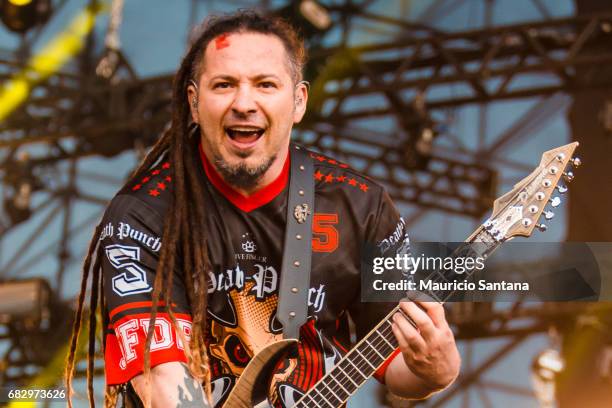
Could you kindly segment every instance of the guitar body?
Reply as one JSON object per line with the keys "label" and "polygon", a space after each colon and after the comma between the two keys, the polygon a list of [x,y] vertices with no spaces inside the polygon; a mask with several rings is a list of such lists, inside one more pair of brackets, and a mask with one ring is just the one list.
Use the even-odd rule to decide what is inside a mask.
{"label": "guitar body", "polygon": [[241,374],[224,405],[227,408],[266,408],[270,407],[267,399],[268,383],[269,374],[280,356],[284,353],[291,347],[297,345],[297,340],[293,339],[282,340],[271,343],[254,356]]}

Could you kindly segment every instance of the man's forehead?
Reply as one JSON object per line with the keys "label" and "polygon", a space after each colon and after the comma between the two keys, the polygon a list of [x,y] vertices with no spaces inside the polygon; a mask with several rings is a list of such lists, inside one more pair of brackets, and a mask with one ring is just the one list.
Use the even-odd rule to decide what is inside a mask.
{"label": "man's forehead", "polygon": [[[251,68],[255,69],[259,67],[264,68],[268,71],[272,70],[285,72],[290,75],[289,58],[287,52],[281,39],[274,35],[252,32],[241,32],[239,33],[224,33],[214,38],[207,46],[204,58],[204,69],[202,73],[204,74],[207,68],[217,68],[221,67],[230,68]],[[243,67],[232,64],[239,61],[243,62],[248,59],[248,66]]]}

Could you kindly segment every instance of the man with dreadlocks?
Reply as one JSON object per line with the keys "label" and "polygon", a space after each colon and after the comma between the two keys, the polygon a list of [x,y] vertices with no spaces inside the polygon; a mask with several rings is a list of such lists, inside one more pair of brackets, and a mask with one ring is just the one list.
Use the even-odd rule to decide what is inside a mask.
{"label": "man with dreadlocks", "polygon": [[[211,20],[189,49],[174,80],[172,125],[156,144],[124,188],[113,199],[95,233],[85,264],[67,373],[69,387],[88,278],[92,274],[89,329],[89,399],[93,406],[92,380],[96,324],[95,311],[100,307],[105,335],[103,345],[107,382],[106,407],[115,406],[119,391],[148,407],[173,407],[222,405],[250,359],[265,345],[282,337],[282,327],[276,318],[288,192],[291,128],[304,116],[309,89],[301,78],[306,52],[294,30],[282,20],[262,17],[250,11]],[[308,321],[301,328],[297,352],[280,361],[270,378],[270,402],[277,407],[290,407],[331,368],[350,347],[347,317],[353,320],[358,340],[391,310],[387,303],[360,303],[360,251],[364,242],[393,242],[390,251],[407,244],[405,225],[384,190],[378,184],[331,158],[311,153],[315,166],[315,207],[313,213],[312,265],[308,295]],[[460,357],[440,304],[402,302],[402,312],[394,317],[393,332],[400,346],[375,374],[395,395],[420,399],[449,385],[459,373]],[[413,319],[416,329],[405,317]]]}

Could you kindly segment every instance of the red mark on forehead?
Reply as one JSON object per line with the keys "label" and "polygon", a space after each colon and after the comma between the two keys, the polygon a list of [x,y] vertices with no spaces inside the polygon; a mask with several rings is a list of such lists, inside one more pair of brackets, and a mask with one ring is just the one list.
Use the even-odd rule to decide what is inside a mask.
{"label": "red mark on forehead", "polygon": [[217,50],[219,50],[228,47],[230,44],[228,38],[228,34],[220,34],[215,40],[215,45]]}

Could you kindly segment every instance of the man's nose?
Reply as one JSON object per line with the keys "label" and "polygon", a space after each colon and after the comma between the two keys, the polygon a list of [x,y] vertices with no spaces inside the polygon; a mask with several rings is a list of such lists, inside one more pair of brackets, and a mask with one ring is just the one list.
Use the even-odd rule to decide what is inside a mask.
{"label": "man's nose", "polygon": [[253,91],[250,86],[239,86],[235,95],[234,100],[232,104],[232,111],[237,114],[241,115],[245,115],[257,112],[257,105]]}

